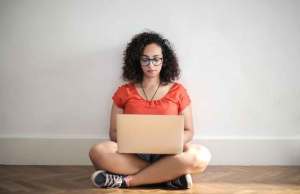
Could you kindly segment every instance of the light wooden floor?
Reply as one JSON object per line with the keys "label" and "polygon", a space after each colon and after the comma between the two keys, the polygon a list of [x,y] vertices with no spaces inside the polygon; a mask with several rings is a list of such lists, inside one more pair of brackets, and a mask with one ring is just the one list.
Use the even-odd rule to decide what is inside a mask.
{"label": "light wooden floor", "polygon": [[119,193],[181,193],[210,194],[251,194],[255,193],[264,194],[300,194],[300,166],[293,167],[257,166],[209,166],[203,174],[197,175],[193,175],[194,184],[192,189],[186,190],[172,191],[168,190],[143,188],[125,189],[102,189],[94,188],[91,184],[89,178],[94,170],[92,166],[12,166],[0,165],[0,194],[38,194],[45,193],[52,194],[56,193],[81,194],[104,193],[110,194]]}

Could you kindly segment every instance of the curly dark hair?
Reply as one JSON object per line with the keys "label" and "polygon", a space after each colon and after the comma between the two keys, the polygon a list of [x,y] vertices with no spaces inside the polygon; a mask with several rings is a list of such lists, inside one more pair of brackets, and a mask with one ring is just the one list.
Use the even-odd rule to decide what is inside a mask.
{"label": "curly dark hair", "polygon": [[147,31],[135,35],[132,39],[127,45],[124,51],[123,56],[123,72],[122,76],[124,81],[128,81],[136,83],[141,83],[143,79],[143,71],[140,62],[140,58],[143,53],[145,47],[150,44],[154,43],[161,47],[163,56],[163,61],[162,68],[160,74],[160,80],[162,84],[167,84],[176,80],[179,79],[180,73],[177,57],[173,48],[172,47],[170,42],[161,35],[155,32],[151,31]]}

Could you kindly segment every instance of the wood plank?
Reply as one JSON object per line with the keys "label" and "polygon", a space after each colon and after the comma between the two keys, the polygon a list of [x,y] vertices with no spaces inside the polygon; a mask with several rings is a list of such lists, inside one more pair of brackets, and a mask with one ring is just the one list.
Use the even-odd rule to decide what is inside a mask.
{"label": "wood plank", "polygon": [[250,194],[254,193],[265,194],[300,194],[300,166],[209,166],[205,172],[201,174],[193,175],[193,180],[194,184],[192,189],[187,190],[171,191],[158,188],[147,188],[143,187],[126,189],[104,189],[94,188],[90,181],[90,176],[95,169],[91,166],[44,166],[0,165],[0,194],[37,194],[43,193],[50,194],[59,193],[78,194],[107,193],[113,194],[118,193],[126,193],[130,194],[137,193],[151,193],[155,192],[160,193],[182,193],[213,194],[217,193],[224,194]]}

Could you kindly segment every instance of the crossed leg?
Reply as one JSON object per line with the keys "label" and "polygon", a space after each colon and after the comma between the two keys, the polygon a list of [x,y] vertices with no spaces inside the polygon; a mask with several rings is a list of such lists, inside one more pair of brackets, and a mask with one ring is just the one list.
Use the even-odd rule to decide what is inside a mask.
{"label": "crossed leg", "polygon": [[117,153],[117,143],[110,141],[105,141],[107,142],[100,143],[93,146],[90,151],[89,154],[91,160],[94,165],[95,169],[101,169],[109,171],[118,174],[129,175],[130,179],[130,186],[136,186],[140,185],[149,184],[159,183],[171,180],[188,173],[201,173],[206,169],[208,164],[211,159],[211,155],[209,150],[205,146],[190,143],[186,145],[184,150],[182,153],[174,155],[167,155],[162,158],[155,163],[151,164],[141,159],[137,156],[133,154],[123,154]]}

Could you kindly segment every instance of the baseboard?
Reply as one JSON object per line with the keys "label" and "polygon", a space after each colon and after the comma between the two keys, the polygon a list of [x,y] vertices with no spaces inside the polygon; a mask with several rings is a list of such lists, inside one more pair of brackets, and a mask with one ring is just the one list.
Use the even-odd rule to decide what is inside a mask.
{"label": "baseboard", "polygon": [[209,137],[207,138],[196,139],[195,142],[200,144],[205,145],[209,148],[212,153],[212,160],[211,164],[216,165],[279,165],[300,166],[300,137]]}
{"label": "baseboard", "polygon": [[[194,142],[204,145],[210,149],[212,154],[212,158],[211,165],[300,165],[300,138],[298,137],[273,138],[257,137],[204,137],[202,138],[196,138]],[[0,137],[0,164],[9,165],[91,165],[88,155],[89,150],[92,145],[105,140],[104,138],[56,138],[4,137]]]}

